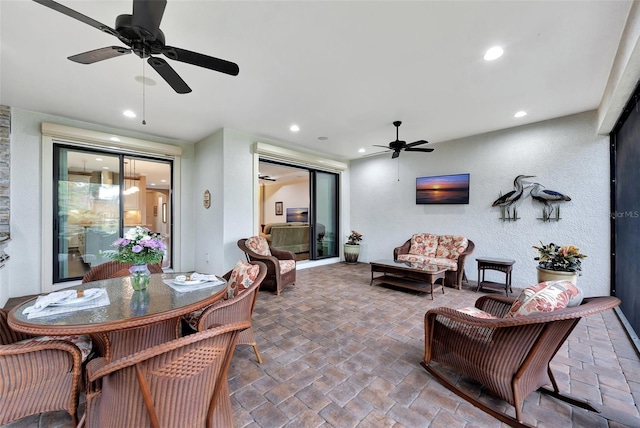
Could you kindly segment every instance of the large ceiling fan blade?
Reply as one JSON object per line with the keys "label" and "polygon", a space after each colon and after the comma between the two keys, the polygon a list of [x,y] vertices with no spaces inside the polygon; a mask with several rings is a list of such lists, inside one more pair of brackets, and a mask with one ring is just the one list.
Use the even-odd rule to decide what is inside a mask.
{"label": "large ceiling fan blade", "polygon": [[91,64],[96,62],[131,53],[131,50],[127,48],[116,46],[111,46],[78,54],[68,57],[69,60],[79,63],[84,64]]}
{"label": "large ceiling fan blade", "polygon": [[227,74],[235,76],[239,74],[239,69],[238,65],[232,62],[217,58],[175,47],[166,46],[162,51],[169,59],[183,62],[202,67]]}
{"label": "large ceiling fan blade", "polygon": [[409,147],[405,148],[405,151],[424,152],[432,152],[435,150],[432,148],[420,148]]}
{"label": "large ceiling fan blade", "polygon": [[389,146],[381,145],[372,145],[375,147],[380,147],[385,148],[391,150]]}
{"label": "large ceiling fan blade", "polygon": [[420,140],[413,142],[406,145],[406,147],[412,147],[418,145],[424,144],[428,144],[428,141],[424,140]]}
{"label": "large ceiling fan blade", "polygon": [[133,0],[133,12],[131,24],[144,32],[140,35],[146,39],[152,41],[156,39],[165,9],[167,2],[166,0]]}
{"label": "large ceiling fan blade", "polygon": [[118,35],[115,30],[108,26],[87,16],[80,13],[61,4],[51,0],[32,0],[35,2],[80,21],[84,23],[102,31],[118,37]]}
{"label": "large ceiling fan blade", "polygon": [[183,94],[191,92],[191,89],[177,73],[164,59],[155,57],[149,57],[148,64],[152,66],[169,85],[178,93]]}
{"label": "large ceiling fan blade", "polygon": [[394,151],[392,155],[392,159],[394,159],[398,157],[399,157],[400,153],[400,152],[401,151],[398,150]]}

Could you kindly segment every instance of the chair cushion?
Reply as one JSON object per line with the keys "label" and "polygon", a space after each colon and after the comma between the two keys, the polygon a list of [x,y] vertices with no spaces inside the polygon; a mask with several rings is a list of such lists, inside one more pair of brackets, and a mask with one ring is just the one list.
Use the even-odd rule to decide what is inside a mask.
{"label": "chair cushion", "polygon": [[409,254],[420,255],[431,257],[436,257],[436,251],[438,244],[438,235],[423,233],[419,234],[414,234],[411,239],[411,244]]}
{"label": "chair cushion", "polygon": [[441,235],[438,239],[437,251],[436,252],[436,257],[441,258],[446,258],[450,259],[457,260],[460,254],[464,253],[468,246],[468,239],[463,236],[447,235]]}
{"label": "chair cushion", "polygon": [[82,357],[82,361],[84,362],[92,351],[92,342],[90,336],[86,335],[68,335],[66,336],[40,336],[34,337],[20,341],[14,343],[21,343],[38,342],[56,340],[60,340],[67,341],[72,343],[81,351]]}
{"label": "chair cushion", "polygon": [[238,294],[251,286],[257,277],[260,269],[259,266],[244,262],[239,259],[231,273],[230,278],[227,284],[227,297],[228,299],[236,297]]}
{"label": "chair cushion", "polygon": [[279,260],[280,273],[283,274],[287,273],[293,270],[294,270],[296,265],[295,260]]}
{"label": "chair cushion", "polygon": [[270,251],[268,242],[265,238],[258,236],[252,236],[246,240],[245,244],[247,248],[260,255],[266,256],[270,256],[272,255]]}
{"label": "chair cushion", "polygon": [[[577,287],[567,280],[543,282],[523,289],[519,296],[513,303],[505,318],[518,317],[543,312],[551,312],[557,310],[566,308],[573,297],[581,299],[581,294]],[[571,305],[576,305],[575,300]]]}
{"label": "chair cushion", "polygon": [[417,263],[430,264],[435,264],[446,267],[449,271],[457,271],[458,265],[456,260],[445,258],[438,258],[421,255],[407,254],[402,254],[397,256],[397,260]]}
{"label": "chair cushion", "polygon": [[481,310],[475,307],[464,307],[466,308],[461,308],[457,309],[457,311],[479,318],[491,319],[495,319],[499,318],[487,312]]}
{"label": "chair cushion", "polygon": [[185,315],[182,318],[188,325],[193,331],[197,331],[197,326],[201,315],[203,311],[204,310],[198,310]]}

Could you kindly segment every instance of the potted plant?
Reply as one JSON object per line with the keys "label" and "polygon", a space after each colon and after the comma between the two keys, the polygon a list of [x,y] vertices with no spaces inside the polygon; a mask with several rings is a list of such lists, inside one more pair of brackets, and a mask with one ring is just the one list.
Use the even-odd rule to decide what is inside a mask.
{"label": "potted plant", "polygon": [[319,256],[322,256],[324,253],[324,246],[323,241],[325,236],[325,232],[319,232],[317,238],[317,251]]}
{"label": "potted plant", "polygon": [[579,249],[572,245],[567,245],[561,246],[551,243],[546,245],[540,242],[541,246],[532,246],[538,252],[538,256],[533,259],[539,262],[537,267],[538,275],[538,282],[557,280],[569,280],[575,285],[577,281],[577,277],[581,271],[581,267],[582,259],[588,256],[580,253]]}
{"label": "potted plant", "polygon": [[345,262],[350,264],[354,264],[358,262],[359,253],[360,249],[360,241],[362,241],[362,235],[354,230],[352,230],[350,235],[347,236],[347,241],[344,245],[344,252]]}

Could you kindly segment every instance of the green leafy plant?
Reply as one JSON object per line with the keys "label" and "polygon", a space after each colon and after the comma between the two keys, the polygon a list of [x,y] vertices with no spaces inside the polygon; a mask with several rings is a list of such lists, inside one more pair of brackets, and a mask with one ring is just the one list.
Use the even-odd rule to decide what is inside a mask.
{"label": "green leafy plant", "polygon": [[350,235],[347,236],[347,241],[346,243],[350,245],[359,245],[360,241],[362,241],[362,234],[359,233],[354,230],[352,230]]}
{"label": "green leafy plant", "polygon": [[581,254],[578,248],[572,245],[568,245],[560,246],[553,243],[550,243],[546,245],[540,242],[541,246],[532,246],[538,252],[538,256],[533,259],[538,261],[540,268],[554,271],[575,272],[581,272],[581,267],[582,259],[588,256]]}

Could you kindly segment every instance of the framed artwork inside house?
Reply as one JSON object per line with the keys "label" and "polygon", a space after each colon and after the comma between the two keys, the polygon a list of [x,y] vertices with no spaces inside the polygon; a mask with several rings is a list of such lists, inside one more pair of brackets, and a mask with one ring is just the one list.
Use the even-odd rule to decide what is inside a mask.
{"label": "framed artwork inside house", "polygon": [[275,202],[275,215],[283,215],[283,202]]}

